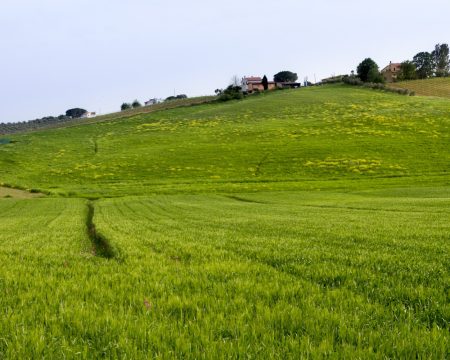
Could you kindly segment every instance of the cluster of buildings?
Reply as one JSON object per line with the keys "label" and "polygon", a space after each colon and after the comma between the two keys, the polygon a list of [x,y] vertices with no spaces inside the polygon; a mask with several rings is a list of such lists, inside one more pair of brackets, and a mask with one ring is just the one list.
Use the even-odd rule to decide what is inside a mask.
{"label": "cluster of buildings", "polygon": [[[247,93],[252,93],[256,91],[265,91],[263,80],[261,77],[250,76],[252,77],[242,77],[241,84],[242,92]],[[298,88],[302,86],[301,83],[295,82],[283,82],[267,81],[267,90],[281,89],[286,88]]]}
{"label": "cluster of buildings", "polygon": [[[242,92],[249,94],[260,91],[265,91],[263,78],[255,76],[242,77],[241,84]],[[401,63],[397,63],[389,62],[391,63],[381,70],[381,74],[386,82],[391,83],[396,81],[401,70]],[[283,82],[267,81],[267,90],[283,89],[288,88],[294,89],[295,88],[299,88],[303,86],[309,86],[310,84],[306,79],[304,84],[297,82]],[[342,80],[343,74],[338,76],[334,76],[326,79],[322,79],[321,83],[336,82]],[[145,102],[145,106],[151,106],[163,102],[163,99],[153,98]],[[80,117],[83,118],[91,118],[96,117],[96,112],[87,112]]]}
{"label": "cluster of buildings", "polygon": [[[252,77],[242,77],[241,86],[243,93],[252,93],[256,91],[264,91],[264,85],[261,77],[250,76]],[[381,70],[381,74],[387,83],[391,83],[396,82],[401,71],[401,63],[396,63],[390,62],[390,64],[385,67]],[[306,79],[304,84],[296,82],[282,82],[268,81],[268,90],[271,90],[283,88],[298,88],[302,86],[307,86],[310,84]],[[337,76],[333,76],[322,80],[321,82],[322,84],[342,81],[343,75],[339,75]]]}
{"label": "cluster of buildings", "polygon": [[[396,63],[390,62],[387,66],[383,68],[380,72],[382,76],[386,83],[392,83],[396,82],[401,71],[401,63]],[[338,76],[333,76],[328,78],[322,79],[321,82],[323,84],[338,82],[342,81],[345,75],[336,75]],[[354,75],[354,73],[352,70],[352,75]]]}

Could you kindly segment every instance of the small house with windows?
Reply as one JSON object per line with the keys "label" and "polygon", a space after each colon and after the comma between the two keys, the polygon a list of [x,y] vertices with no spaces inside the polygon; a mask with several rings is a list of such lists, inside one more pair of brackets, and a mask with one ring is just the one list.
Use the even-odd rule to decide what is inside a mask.
{"label": "small house with windows", "polygon": [[401,63],[396,63],[390,62],[390,64],[381,70],[381,73],[385,81],[389,83],[396,82],[401,70]]}
{"label": "small house with windows", "polygon": [[[256,91],[265,91],[264,86],[262,82],[262,78],[260,77],[250,76],[252,77],[246,77],[242,78],[241,84],[242,92],[247,93],[252,93]],[[268,81],[268,90],[272,90],[276,88],[276,83],[272,81]]]}

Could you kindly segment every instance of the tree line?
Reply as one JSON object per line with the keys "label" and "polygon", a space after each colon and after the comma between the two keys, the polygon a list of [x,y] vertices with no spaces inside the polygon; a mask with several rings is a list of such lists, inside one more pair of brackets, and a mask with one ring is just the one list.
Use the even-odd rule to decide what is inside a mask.
{"label": "tree line", "polygon": [[[401,63],[399,73],[396,80],[401,81],[406,80],[425,79],[433,77],[446,77],[450,76],[450,66],[449,45],[445,43],[443,44],[436,44],[434,50],[430,52],[424,51],[417,53],[412,60],[406,60]],[[364,82],[379,83],[385,82],[382,76],[380,73],[378,65],[370,58],[366,58],[357,66],[357,75],[360,80]]]}
{"label": "tree line", "polygon": [[0,123],[0,135],[4,134],[8,134],[31,130],[36,130],[41,128],[50,127],[55,125],[72,121],[79,118],[84,115],[87,111],[84,109],[78,108],[74,108],[66,111],[65,115],[53,116],[47,116],[38,119],[26,121],[10,123]]}
{"label": "tree line", "polygon": [[[122,103],[121,108],[120,106],[121,111],[129,110],[130,109],[134,109],[142,107],[142,105],[138,100],[134,100],[132,103],[128,103],[126,102]],[[180,95],[171,96],[167,97],[164,101],[164,102],[173,101],[171,100],[187,99],[188,97],[187,95],[183,94],[178,94]]]}

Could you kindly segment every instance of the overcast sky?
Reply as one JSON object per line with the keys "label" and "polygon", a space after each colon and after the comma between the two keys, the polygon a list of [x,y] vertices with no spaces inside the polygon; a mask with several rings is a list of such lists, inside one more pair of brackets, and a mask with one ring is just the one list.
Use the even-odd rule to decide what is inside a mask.
{"label": "overcast sky", "polygon": [[105,113],[119,110],[122,102],[137,99],[142,102],[154,97],[164,98],[175,93],[184,93],[190,96],[212,94],[216,88],[227,86],[233,75],[266,75],[270,78],[281,69],[297,72],[301,81],[307,76],[312,82],[333,74],[350,73],[364,57],[371,57],[382,67],[390,62],[410,59],[419,51],[431,51],[436,43],[450,42],[450,0],[385,0],[368,2],[359,0],[233,0],[223,1],[201,0],[126,0],[0,0],[0,122],[23,121],[50,115],[58,115],[73,107],[81,107],[91,111]]}

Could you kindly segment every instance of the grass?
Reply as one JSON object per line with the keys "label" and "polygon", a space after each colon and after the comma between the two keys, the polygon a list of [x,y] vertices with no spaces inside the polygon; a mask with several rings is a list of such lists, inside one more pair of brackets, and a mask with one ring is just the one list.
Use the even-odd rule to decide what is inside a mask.
{"label": "grass", "polygon": [[33,199],[0,199],[0,311],[0,358],[263,358],[286,359],[311,358],[448,358],[450,301],[450,265],[449,100],[400,96],[339,85],[262,95],[244,101],[173,109],[74,127],[10,136],[16,142],[0,145],[0,181],[19,187],[39,189],[50,196]]}
{"label": "grass", "polygon": [[[184,99],[177,99],[160,103],[150,106],[142,106],[138,108],[130,109],[119,112],[111,113],[104,115],[100,115],[91,119],[82,118],[70,119],[60,122],[48,124],[32,124],[36,127],[22,127],[18,126],[13,130],[11,129],[4,135],[12,133],[29,132],[41,131],[47,129],[65,128],[101,122],[121,119],[140,114],[144,114],[181,107],[189,107],[213,102],[217,100],[217,96],[199,96],[201,97],[196,97]],[[3,137],[0,141],[0,145],[9,143],[9,139]]]}
{"label": "grass", "polygon": [[435,78],[422,80],[418,80],[398,82],[393,85],[394,87],[408,89],[414,91],[416,95],[425,96],[429,96],[446,98],[450,98],[450,78]]}
{"label": "grass", "polygon": [[116,246],[117,254],[111,261],[92,255],[91,245],[83,230],[86,203],[81,200],[50,199],[3,202],[1,211],[9,214],[1,226],[2,291],[9,295],[0,299],[1,307],[7,315],[0,323],[4,342],[0,344],[0,354],[6,357],[102,357],[199,357],[216,358],[225,357],[298,358],[313,355],[320,357],[338,353],[342,357],[378,358],[445,357],[448,345],[448,286],[449,244],[449,189],[438,189],[442,196],[437,198],[435,190],[419,189],[415,196],[391,197],[382,193],[312,193],[308,192],[241,194],[239,199],[216,195],[183,195],[104,200],[97,202],[94,220],[98,230]]}
{"label": "grass", "polygon": [[396,186],[447,182],[449,158],[449,125],[448,100],[404,97],[339,86],[280,92],[243,101],[224,104],[211,104],[138,115],[127,118],[75,127],[11,136],[15,142],[0,147],[0,181],[24,188],[34,188],[57,195],[97,198],[116,196],[167,193],[196,193],[226,191],[313,189],[335,187],[371,187],[390,183]]}

